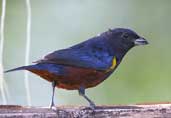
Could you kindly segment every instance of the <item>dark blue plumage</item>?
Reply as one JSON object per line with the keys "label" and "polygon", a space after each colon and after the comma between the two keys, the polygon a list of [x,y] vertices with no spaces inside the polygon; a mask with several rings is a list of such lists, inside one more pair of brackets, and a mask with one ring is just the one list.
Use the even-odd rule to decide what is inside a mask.
{"label": "dark blue plumage", "polygon": [[105,80],[118,66],[126,53],[133,47],[139,45],[144,45],[149,43],[146,40],[133,31],[129,29],[119,28],[111,29],[99,35],[88,40],[71,47],[61,50],[56,51],[45,56],[43,59],[36,61],[34,65],[30,65],[21,67],[7,71],[8,72],[18,70],[27,70],[32,72],[53,83],[53,91],[51,107],[54,106],[53,98],[54,94],[54,89],[56,86],[60,88],[71,90],[78,90],[80,95],[84,97],[90,104],[91,108],[95,108],[95,104],[85,95],[85,89],[88,88],[93,87],[99,84]]}
{"label": "dark blue plumage", "polygon": [[24,66],[13,69],[7,71],[5,72],[9,72],[19,70],[29,70],[32,71],[30,70],[44,71],[48,71],[50,73],[58,75],[65,75],[66,73],[65,69],[64,71],[64,66],[62,65],[53,64],[45,63],[42,63],[33,65],[25,66]]}

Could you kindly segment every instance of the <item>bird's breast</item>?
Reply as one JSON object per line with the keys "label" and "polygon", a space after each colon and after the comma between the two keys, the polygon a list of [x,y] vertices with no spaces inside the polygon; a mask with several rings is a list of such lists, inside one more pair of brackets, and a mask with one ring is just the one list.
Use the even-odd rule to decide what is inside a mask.
{"label": "bird's breast", "polygon": [[68,89],[72,90],[75,89],[79,89],[81,87],[88,88],[93,87],[99,84],[106,79],[106,77],[107,73],[100,71],[99,71],[92,69],[83,68],[69,67],[64,68],[67,70],[67,75],[62,77],[58,79],[58,85],[56,85],[60,88]]}
{"label": "bird's breast", "polygon": [[[57,87],[60,88],[71,90],[79,89],[81,87],[88,88],[93,87],[99,84],[105,80],[113,71],[115,63],[116,63],[114,58],[113,63],[113,65],[111,67],[108,71],[101,71],[93,69],[87,68],[83,68],[71,66],[60,65],[60,67],[59,69],[57,64],[54,69],[53,68],[53,71],[48,69],[50,68],[44,68],[38,69],[36,68],[28,70],[40,76],[44,79],[50,82],[55,81],[57,82]],[[54,70],[55,68],[57,71],[56,73],[55,70]]]}

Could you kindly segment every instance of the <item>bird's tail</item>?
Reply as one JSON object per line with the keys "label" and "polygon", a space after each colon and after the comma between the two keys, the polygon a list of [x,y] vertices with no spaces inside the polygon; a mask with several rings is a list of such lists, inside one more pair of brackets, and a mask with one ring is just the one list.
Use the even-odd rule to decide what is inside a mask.
{"label": "bird's tail", "polygon": [[5,71],[3,72],[6,73],[14,71],[23,70],[27,70],[31,67],[33,66],[31,65],[29,66],[23,66],[12,69]]}

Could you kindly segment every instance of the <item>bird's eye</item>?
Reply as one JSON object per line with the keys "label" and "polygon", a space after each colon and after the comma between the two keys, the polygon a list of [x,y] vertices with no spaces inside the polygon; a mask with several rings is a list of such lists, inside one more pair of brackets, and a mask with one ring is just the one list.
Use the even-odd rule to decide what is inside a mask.
{"label": "bird's eye", "polygon": [[125,39],[128,39],[130,37],[126,34],[124,34],[121,36]]}

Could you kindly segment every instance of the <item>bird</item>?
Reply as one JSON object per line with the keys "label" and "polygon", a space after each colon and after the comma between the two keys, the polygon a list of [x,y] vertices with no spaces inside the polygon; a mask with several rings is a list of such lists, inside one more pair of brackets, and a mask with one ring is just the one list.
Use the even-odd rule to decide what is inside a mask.
{"label": "bird", "polygon": [[116,69],[119,65],[126,54],[129,50],[136,46],[143,45],[147,45],[148,41],[144,38],[140,36],[134,31],[128,28],[113,28],[106,31],[102,33],[87,40],[72,46],[68,48],[58,50],[48,54],[41,59],[38,60],[27,66],[23,66],[12,69],[5,71],[6,72],[21,70],[26,70],[31,72],[52,83],[52,94],[51,99],[50,108],[55,107],[54,100],[55,87],[64,89],[69,90],[78,90],[79,95],[83,97],[88,102],[91,109],[95,109],[96,107],[95,103],[84,93],[86,89],[94,87],[98,85],[108,78]]}

